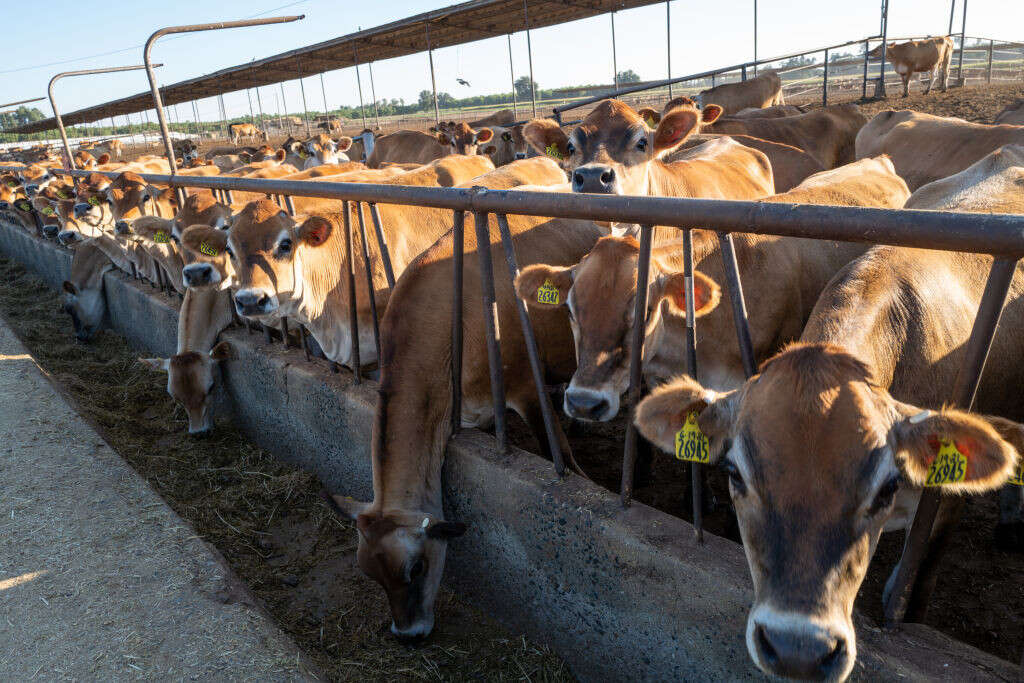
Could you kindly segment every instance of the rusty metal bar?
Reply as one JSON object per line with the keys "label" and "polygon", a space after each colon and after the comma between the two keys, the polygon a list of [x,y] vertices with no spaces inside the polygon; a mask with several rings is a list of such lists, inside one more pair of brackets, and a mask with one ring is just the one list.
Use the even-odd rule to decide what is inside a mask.
{"label": "rusty metal bar", "polygon": [[382,262],[389,288],[393,290],[395,283],[395,277],[386,239],[382,229],[382,225],[378,209],[375,202],[368,202],[370,209],[370,213],[374,228]]}
{"label": "rusty metal bar", "polygon": [[[687,372],[692,378],[697,379],[696,326],[692,232],[689,228],[683,231],[684,281],[684,288],[686,303],[686,358]],[[703,496],[704,472],[702,464],[691,461],[691,481],[693,522],[697,543],[703,545]],[[644,327],[647,321],[643,321]]]}
{"label": "rusty metal bar", "polygon": [[733,238],[730,233],[718,232],[721,256],[726,277],[726,285],[732,306],[734,326],[736,330],[745,376],[749,379],[756,371],[756,361],[753,349],[744,295],[736,257]]}
{"label": "rusty metal bar", "polygon": [[[557,419],[544,383],[544,372],[534,330],[524,301],[517,296],[513,296],[520,320],[527,352],[535,385],[537,390],[545,433],[556,472],[560,476],[564,475],[565,467],[564,460],[556,430]],[[519,272],[515,250],[506,214],[495,214],[503,246],[510,279],[513,283]]]}
{"label": "rusty metal bar", "polygon": [[288,321],[287,316],[282,316],[281,321],[282,341],[286,350],[290,348],[289,331]]}
{"label": "rusty metal bar", "polygon": [[474,223],[480,269],[480,282],[482,309],[487,347],[494,420],[495,435],[500,453],[506,453],[508,448],[505,407],[505,391],[500,342],[500,323],[497,312],[493,268],[490,247],[490,234],[488,224],[488,214],[484,212],[474,212]]}
{"label": "rusty metal bar", "polygon": [[[473,191],[467,188],[449,188],[226,177],[177,176],[140,174],[147,182],[208,189],[227,188],[248,192],[293,194],[303,196],[498,213],[671,226],[682,228],[701,226],[707,229],[763,234],[1009,256],[1024,256],[1024,218],[1014,215],[771,203],[749,201],[645,196],[641,197],[505,190]],[[0,169],[24,170],[24,165],[0,165]],[[82,178],[90,172],[68,171],[63,173]],[[104,172],[107,177],[117,177],[116,172]]]}
{"label": "rusty metal bar", "polygon": [[[633,325],[631,333],[629,384],[627,397],[634,410],[639,400],[642,382],[642,353],[646,328],[646,318],[650,260],[653,231],[652,225],[646,224],[640,226],[640,246],[637,267],[637,279]],[[625,439],[620,493],[622,505],[628,507],[632,499],[636,459],[638,435],[632,419],[628,421]]]}
{"label": "rusty metal bar", "polygon": [[[972,407],[980,380],[1003,309],[1008,297],[1017,262],[1016,258],[996,258],[992,265],[965,350],[965,356],[957,376],[951,398],[951,404],[967,411]],[[926,605],[934,582],[934,577],[919,576],[919,571],[930,549],[929,541],[941,496],[936,488],[923,490],[896,573],[893,587],[884,611],[886,624],[891,626],[903,621],[912,600],[919,605]],[[933,571],[937,564],[937,556],[929,558]],[[941,547],[944,543],[938,542],[932,547]]]}
{"label": "rusty metal bar", "polygon": [[[344,200],[343,205],[344,237],[347,267],[347,290],[349,298],[349,318],[351,341],[351,365],[356,385],[361,383],[361,371],[359,341],[358,318],[352,244],[352,229],[349,202]],[[372,300],[372,287],[369,293]]]}
{"label": "rusty metal bar", "polygon": [[452,241],[453,245],[453,290],[451,340],[452,346],[451,375],[452,386],[451,435],[457,434],[461,427],[461,404],[463,341],[463,278],[465,214],[463,210],[455,209],[453,217]]}
{"label": "rusty metal bar", "polygon": [[375,288],[372,264],[369,252],[362,205],[358,200],[355,205],[357,213],[360,236],[361,247],[367,283],[367,291],[373,323],[373,330],[378,363],[381,358],[381,350],[379,324],[379,319],[376,304]]}

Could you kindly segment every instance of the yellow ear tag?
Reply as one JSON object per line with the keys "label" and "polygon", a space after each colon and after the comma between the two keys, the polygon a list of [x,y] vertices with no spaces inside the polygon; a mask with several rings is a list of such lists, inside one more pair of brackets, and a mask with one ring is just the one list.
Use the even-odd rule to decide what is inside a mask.
{"label": "yellow ear tag", "polygon": [[169,243],[171,240],[170,236],[165,230],[159,230],[154,234],[153,241],[157,243]]}
{"label": "yellow ear tag", "polygon": [[558,147],[556,143],[552,143],[545,148],[545,151],[547,155],[555,159],[559,159],[560,160],[564,158]]}
{"label": "yellow ear tag", "polygon": [[308,153],[304,150],[300,150],[298,154],[299,154],[300,158],[304,159],[308,157]]}
{"label": "yellow ear tag", "polygon": [[1024,486],[1024,458],[1020,458],[1014,472],[1009,479],[1009,483],[1018,486]]}
{"label": "yellow ear tag", "polygon": [[30,212],[32,208],[31,204],[27,200],[23,200],[15,204],[16,208],[24,212]]}
{"label": "yellow ear tag", "polygon": [[648,117],[644,119],[646,123],[649,128],[655,128],[657,124],[655,122],[652,117]]}
{"label": "yellow ear tag", "polygon": [[99,198],[96,196],[92,196],[88,198],[88,203],[93,206],[98,206],[99,204]]}
{"label": "yellow ear tag", "polygon": [[12,188],[16,188],[20,186],[19,185],[18,181],[14,180],[7,180],[7,185]]}
{"label": "yellow ear tag", "polygon": [[930,487],[962,482],[965,478],[968,464],[966,456],[959,451],[954,441],[947,439],[941,439],[938,452],[929,469],[925,486]]}
{"label": "yellow ear tag", "polygon": [[710,456],[709,440],[701,431],[697,422],[698,413],[694,411],[689,413],[682,429],[675,434],[675,457],[680,460],[708,464]]}
{"label": "yellow ear tag", "polygon": [[61,190],[55,190],[55,194],[59,197],[58,198],[66,200],[68,197],[66,193]]}
{"label": "yellow ear tag", "polygon": [[53,208],[48,206],[42,209],[42,214],[46,216],[54,216],[55,212]]}
{"label": "yellow ear tag", "polygon": [[204,241],[200,243],[199,248],[200,252],[208,256],[215,257],[219,255],[219,250],[211,246],[206,242]]}
{"label": "yellow ear tag", "polygon": [[537,289],[537,303],[556,305],[560,302],[559,290],[549,279],[545,279],[544,283]]}

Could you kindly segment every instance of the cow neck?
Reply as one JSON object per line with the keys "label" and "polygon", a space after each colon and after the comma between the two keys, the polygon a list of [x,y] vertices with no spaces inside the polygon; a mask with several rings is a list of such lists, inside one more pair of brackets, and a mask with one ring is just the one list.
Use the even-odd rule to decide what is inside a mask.
{"label": "cow neck", "polygon": [[179,314],[177,349],[178,354],[188,351],[207,351],[211,349],[220,332],[228,326],[232,320],[230,295],[227,291],[212,287],[186,288]]}
{"label": "cow neck", "polygon": [[310,247],[302,244],[297,248],[292,264],[293,272],[292,277],[297,291],[292,295],[296,297],[289,308],[297,321],[307,326],[328,359],[340,362],[348,362],[347,358],[339,358],[344,348],[344,338],[348,333],[348,301],[347,284],[342,284],[341,273],[347,271],[344,241],[339,228],[340,215],[329,215],[333,228],[327,241],[320,246]]}

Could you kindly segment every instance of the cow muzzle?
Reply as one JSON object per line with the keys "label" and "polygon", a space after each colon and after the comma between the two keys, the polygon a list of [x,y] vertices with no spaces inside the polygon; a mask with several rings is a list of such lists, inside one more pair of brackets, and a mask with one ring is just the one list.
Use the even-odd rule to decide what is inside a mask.
{"label": "cow muzzle", "polygon": [[54,224],[45,224],[42,228],[43,235],[49,239],[53,239],[57,237],[60,231],[59,226]]}
{"label": "cow muzzle", "polygon": [[220,280],[219,274],[213,266],[208,263],[193,263],[184,267],[182,271],[182,278],[186,287],[196,288],[218,284]]}
{"label": "cow muzzle", "polygon": [[40,188],[38,184],[30,184],[25,186],[25,191],[27,196],[31,198],[35,196],[38,192]]}
{"label": "cow muzzle", "polygon": [[842,681],[846,679],[853,667],[856,647],[853,634],[846,629],[817,621],[796,613],[783,613],[761,606],[750,615],[747,628],[747,645],[750,656],[761,670],[772,675],[800,680]]}
{"label": "cow muzzle", "polygon": [[565,392],[563,403],[563,410],[569,417],[591,421],[597,421],[601,422],[610,420],[618,413],[619,403],[618,395],[592,389],[580,387],[574,387],[571,383]]}
{"label": "cow muzzle", "polygon": [[615,170],[610,166],[603,164],[588,164],[575,169],[572,178],[573,191],[580,193],[615,194],[617,185]]}
{"label": "cow muzzle", "polygon": [[240,315],[249,316],[265,315],[273,311],[277,308],[277,303],[276,296],[272,296],[262,289],[252,288],[239,290],[234,297],[236,309]]}

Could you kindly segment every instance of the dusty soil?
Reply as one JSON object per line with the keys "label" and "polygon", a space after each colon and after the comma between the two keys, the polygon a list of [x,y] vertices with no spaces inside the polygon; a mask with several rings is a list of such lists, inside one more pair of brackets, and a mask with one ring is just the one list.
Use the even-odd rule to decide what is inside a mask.
{"label": "dusty soil", "polygon": [[[945,94],[935,90],[925,97],[912,83],[910,94],[906,99],[887,88],[890,96],[884,100],[870,100],[866,102],[858,102],[865,114],[871,117],[885,109],[911,109],[937,115],[957,117],[980,123],[991,123],[997,114],[1006,106],[1024,95],[1024,83],[1016,84],[985,86],[973,86],[965,88],[950,88]],[[820,104],[811,106],[818,109]]]}
{"label": "dusty soil", "polygon": [[227,423],[219,423],[214,436],[202,441],[185,436],[185,415],[165,392],[165,378],[137,364],[138,354],[120,337],[106,330],[88,345],[74,343],[67,318],[58,309],[57,295],[15,263],[0,258],[0,313],[37,360],[66,390],[77,407],[111,444],[204,539],[220,550],[232,568],[270,612],[275,620],[332,680],[489,680],[564,681],[573,678],[562,662],[549,651],[505,630],[443,590],[437,604],[437,631],[420,648],[400,645],[388,632],[390,619],[382,590],[360,572],[355,562],[356,534],[354,526],[333,516],[319,496],[321,485],[310,475],[283,464],[247,441]]}

